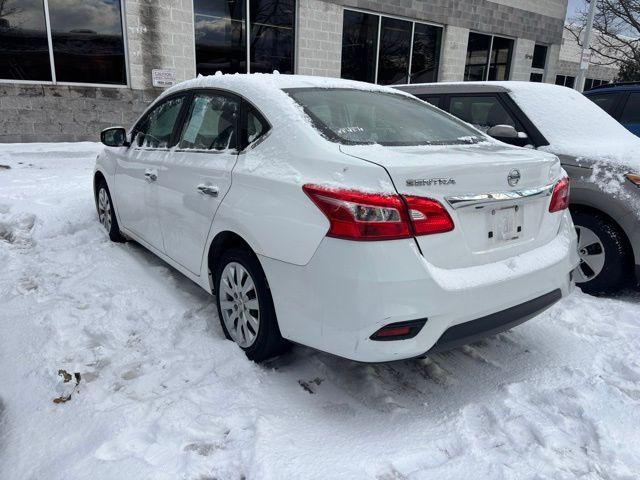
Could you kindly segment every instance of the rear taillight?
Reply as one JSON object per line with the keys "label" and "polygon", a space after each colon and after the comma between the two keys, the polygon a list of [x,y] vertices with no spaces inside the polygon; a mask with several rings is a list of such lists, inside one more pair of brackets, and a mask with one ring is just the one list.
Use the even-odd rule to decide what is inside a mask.
{"label": "rear taillight", "polygon": [[355,190],[338,189],[308,184],[303,186],[303,190],[328,218],[330,225],[327,235],[333,237],[352,240],[386,240],[408,238],[414,235],[424,235],[449,231],[454,228],[453,222],[444,207],[436,201],[419,197],[405,197],[363,192]]}
{"label": "rear taillight", "polygon": [[549,208],[549,212],[557,212],[568,208],[569,204],[570,187],[568,178],[562,178],[554,187],[553,192]]}
{"label": "rear taillight", "polygon": [[626,173],[626,178],[635,185],[635,186],[640,187],[640,175],[636,174],[628,173],[627,175]]}

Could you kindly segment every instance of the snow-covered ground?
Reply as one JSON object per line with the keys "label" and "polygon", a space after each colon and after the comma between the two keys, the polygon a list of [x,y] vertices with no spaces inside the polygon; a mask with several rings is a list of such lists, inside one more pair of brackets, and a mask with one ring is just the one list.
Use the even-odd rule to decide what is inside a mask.
{"label": "snow-covered ground", "polygon": [[[111,244],[96,221],[91,189],[91,174],[97,146],[92,144],[60,145],[0,145],[0,480],[74,479],[379,479],[637,479],[640,474],[640,294],[631,292],[617,299],[596,299],[577,292],[547,313],[503,335],[428,359],[378,365],[357,364],[297,346],[289,355],[262,366],[249,362],[238,348],[223,337],[211,297],[135,243]],[[82,375],[76,391],[57,374],[60,369]],[[56,404],[52,400],[73,391],[70,401]]]}

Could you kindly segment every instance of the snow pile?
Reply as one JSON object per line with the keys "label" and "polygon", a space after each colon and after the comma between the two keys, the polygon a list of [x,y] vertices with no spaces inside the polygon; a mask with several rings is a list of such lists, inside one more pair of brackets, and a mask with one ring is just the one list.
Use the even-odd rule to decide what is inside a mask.
{"label": "snow pile", "polygon": [[[618,300],[596,299],[576,293],[536,319],[503,335],[427,359],[379,365],[358,364],[300,347],[262,367],[249,362],[235,345],[224,339],[211,297],[138,245],[110,243],[96,220],[91,189],[91,174],[98,145],[73,146],[0,146],[0,179],[0,320],[0,476],[1,480],[46,479],[263,480],[275,479],[396,479],[445,478],[512,479],[636,478],[640,468],[640,325],[637,314],[640,295],[632,293]],[[81,375],[78,388],[58,375],[59,370]],[[69,401],[55,404],[52,400],[70,395]]]}

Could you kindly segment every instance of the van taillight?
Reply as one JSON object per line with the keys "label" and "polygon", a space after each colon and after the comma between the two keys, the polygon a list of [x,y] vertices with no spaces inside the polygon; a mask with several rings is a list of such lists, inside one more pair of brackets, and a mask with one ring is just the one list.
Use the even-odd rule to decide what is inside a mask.
{"label": "van taillight", "polygon": [[424,235],[449,231],[454,229],[453,221],[444,207],[437,201],[420,197],[379,194],[307,184],[302,187],[305,192],[330,221],[328,236],[345,239],[367,241],[409,238],[414,235]]}
{"label": "van taillight", "polygon": [[549,212],[557,212],[568,208],[569,204],[570,188],[569,179],[565,177],[558,182],[554,187],[552,196],[549,208]]}

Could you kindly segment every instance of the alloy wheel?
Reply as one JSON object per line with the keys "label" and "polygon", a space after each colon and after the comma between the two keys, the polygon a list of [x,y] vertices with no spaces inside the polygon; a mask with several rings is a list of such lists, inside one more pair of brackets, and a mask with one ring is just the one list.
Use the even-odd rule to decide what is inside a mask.
{"label": "alloy wheel", "polygon": [[247,348],[253,345],[257,337],[260,324],[260,308],[255,283],[249,272],[239,263],[230,261],[225,267],[221,275],[218,295],[224,323],[229,334],[240,347]]}
{"label": "alloy wheel", "polygon": [[576,225],[576,230],[578,237],[578,251],[580,259],[580,263],[575,272],[575,279],[576,283],[585,283],[590,281],[597,277],[603,270],[605,263],[605,253],[603,244],[599,237],[590,229],[586,227]]}
{"label": "alloy wheel", "polygon": [[112,215],[111,206],[108,194],[105,188],[100,188],[98,195],[98,207],[99,221],[109,233],[111,231],[112,219]]}

